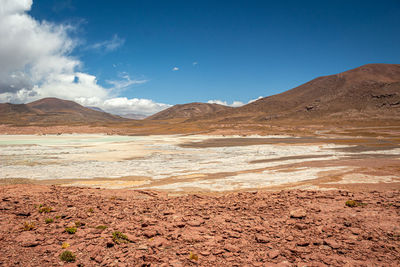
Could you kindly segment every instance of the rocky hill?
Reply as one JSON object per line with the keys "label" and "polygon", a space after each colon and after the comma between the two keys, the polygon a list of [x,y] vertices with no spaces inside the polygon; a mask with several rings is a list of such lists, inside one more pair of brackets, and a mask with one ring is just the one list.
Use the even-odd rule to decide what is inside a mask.
{"label": "rocky hill", "polygon": [[160,112],[153,115],[147,118],[149,120],[165,120],[179,118],[191,118],[217,112],[224,111],[228,112],[234,109],[230,107],[217,104],[201,103],[189,103],[187,104],[176,105]]}
{"label": "rocky hill", "polygon": [[26,104],[16,104],[4,103],[0,104],[0,123],[10,124],[31,125],[48,125],[61,124],[65,125],[72,124],[87,124],[94,123],[115,122],[128,121],[126,119],[103,112],[84,107],[72,101],[58,99],[56,98],[45,98]]}
{"label": "rocky hill", "polygon": [[396,64],[368,64],[342,73],[320,77],[283,93],[263,98],[249,104],[230,110],[225,110],[207,114],[195,119],[211,119],[219,121],[267,121],[277,119],[305,119],[320,118],[324,119],[337,118],[355,118],[387,116],[393,117],[400,113],[400,65]]}

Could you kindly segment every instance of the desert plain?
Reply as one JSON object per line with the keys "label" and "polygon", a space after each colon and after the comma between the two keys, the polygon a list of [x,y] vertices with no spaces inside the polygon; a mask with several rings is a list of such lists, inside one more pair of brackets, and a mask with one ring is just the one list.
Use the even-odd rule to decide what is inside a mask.
{"label": "desert plain", "polygon": [[[268,266],[394,266],[400,264],[400,194],[400,146],[395,131],[384,128],[374,129],[368,134],[356,134],[354,129],[344,132],[319,132],[306,136],[266,134],[225,134],[115,135],[92,133],[0,135],[1,220],[0,241],[3,248],[0,260],[2,266]],[[74,258],[69,263],[62,259],[63,251],[71,251]]]}

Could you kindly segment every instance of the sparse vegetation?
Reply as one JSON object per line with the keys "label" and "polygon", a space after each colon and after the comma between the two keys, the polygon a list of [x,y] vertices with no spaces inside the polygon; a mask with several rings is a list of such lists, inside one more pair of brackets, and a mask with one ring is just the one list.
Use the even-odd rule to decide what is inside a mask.
{"label": "sparse vegetation", "polygon": [[192,260],[198,261],[198,255],[191,252],[189,254],[189,259]]}
{"label": "sparse vegetation", "polygon": [[116,231],[112,233],[112,239],[116,244],[125,243],[129,243],[130,241],[128,237],[124,234],[119,231]]}
{"label": "sparse vegetation", "polygon": [[64,249],[65,249],[69,247],[71,245],[69,243],[65,242],[63,242],[61,246],[63,250]]}
{"label": "sparse vegetation", "polygon": [[47,206],[43,206],[42,204],[40,205],[39,206],[39,213],[50,213],[52,210],[52,208]]}
{"label": "sparse vegetation", "polygon": [[80,221],[76,221],[75,224],[76,228],[78,228],[85,225],[86,224]]}
{"label": "sparse vegetation", "polygon": [[94,209],[93,208],[89,208],[88,211],[89,213],[93,213],[94,211]]}
{"label": "sparse vegetation", "polygon": [[65,228],[65,231],[69,234],[75,234],[77,230],[77,228],[75,227],[69,227]]}
{"label": "sparse vegetation", "polygon": [[353,200],[349,200],[347,201],[346,201],[345,205],[349,207],[355,207],[360,206],[360,203],[357,201]]}
{"label": "sparse vegetation", "polygon": [[46,224],[49,224],[54,222],[54,219],[50,218],[46,218],[45,221]]}
{"label": "sparse vegetation", "polygon": [[96,226],[96,229],[104,230],[109,227],[104,225],[103,225],[100,225]]}
{"label": "sparse vegetation", "polygon": [[75,262],[76,258],[76,256],[70,251],[67,250],[63,252],[60,255],[60,259],[65,262]]}
{"label": "sparse vegetation", "polygon": [[25,222],[23,227],[21,228],[25,231],[30,231],[34,229],[35,229],[35,223],[31,222]]}
{"label": "sparse vegetation", "polygon": [[62,217],[58,215],[54,217],[56,218],[54,219],[60,219]]}

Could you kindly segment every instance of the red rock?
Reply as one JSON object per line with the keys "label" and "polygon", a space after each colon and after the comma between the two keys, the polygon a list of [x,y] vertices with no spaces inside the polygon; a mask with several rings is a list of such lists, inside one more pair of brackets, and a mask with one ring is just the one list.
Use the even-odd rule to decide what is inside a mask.
{"label": "red rock", "polygon": [[150,238],[151,238],[157,235],[157,232],[154,230],[149,229],[149,230],[144,231],[143,234],[145,237]]}
{"label": "red rock", "polygon": [[29,232],[23,232],[14,240],[22,245],[20,246],[27,247],[34,247],[39,245],[40,243],[37,239],[37,237],[33,234]]}
{"label": "red rock", "polygon": [[280,251],[278,250],[272,250],[268,252],[268,256],[270,259],[274,259],[278,257],[280,255]]}
{"label": "red rock", "polygon": [[197,220],[192,220],[187,222],[188,225],[195,227],[197,227],[203,224],[204,222],[204,220],[200,219],[195,219]]}
{"label": "red rock", "polygon": [[[4,202],[6,210],[0,201],[0,248],[0,266],[57,266],[61,264],[59,257],[62,242],[67,242],[71,245],[68,249],[76,253],[77,261],[72,265],[94,266],[141,266],[145,264],[170,266],[171,262],[184,266],[197,264],[203,266],[271,266],[266,263],[280,261],[281,265],[302,266],[358,266],[362,265],[381,266],[400,266],[400,254],[396,238],[396,229],[400,216],[394,205],[388,207],[387,203],[400,203],[400,192],[394,191],[390,200],[384,192],[356,192],[343,196],[335,191],[330,192],[308,191],[259,192],[255,194],[246,192],[229,194],[168,197],[156,197],[129,190],[109,190],[29,185],[3,185],[0,189],[0,199],[10,197],[13,201]],[[65,213],[65,217],[56,219],[53,224],[45,224],[44,220],[48,214],[40,214],[33,210],[28,220],[36,223],[36,229],[24,232],[21,228],[26,220],[25,216],[16,216],[15,212],[25,210],[37,203],[45,203]],[[110,235],[114,231],[121,231],[132,239],[136,238],[136,243],[114,245]],[[349,199],[362,199],[367,205],[357,210],[346,209],[343,203]],[[78,220],[85,222],[75,235],[67,235],[63,231],[68,224]],[[302,219],[287,217],[294,205],[310,212]],[[27,240],[39,243],[36,247],[22,247],[23,236],[28,234]],[[190,251],[202,257],[196,262],[189,261]],[[104,224],[109,227],[101,232],[91,227]],[[150,239],[144,236],[146,230],[155,231]],[[82,219],[90,207],[94,209],[86,219]],[[174,210],[174,214],[164,216],[163,211]],[[65,209],[69,205],[77,209]],[[176,223],[181,223],[183,227],[177,227]],[[107,242],[114,246],[107,248]],[[142,221],[147,225],[142,228]],[[19,203],[14,205],[14,199]]]}
{"label": "red rock", "polygon": [[237,246],[229,244],[226,244],[224,247],[225,250],[231,252],[236,252],[240,251],[240,248]]}
{"label": "red rock", "polygon": [[256,241],[259,243],[266,243],[270,242],[270,238],[266,236],[258,234],[255,236]]}
{"label": "red rock", "polygon": [[152,247],[159,247],[164,246],[164,247],[168,245],[169,244],[168,240],[162,237],[158,236],[155,236],[157,237],[153,237],[155,238],[149,242],[149,245]]}
{"label": "red rock", "polygon": [[139,237],[136,236],[136,235],[129,233],[124,234],[127,236],[128,240],[132,242],[136,242],[139,241]]}
{"label": "red rock", "polygon": [[290,217],[293,218],[299,219],[304,218],[305,218],[307,214],[305,210],[302,208],[298,208],[300,209],[291,210],[290,213]]}
{"label": "red rock", "polygon": [[336,249],[340,248],[340,244],[335,241],[336,240],[329,239],[325,239],[324,242],[324,244],[334,249]]}
{"label": "red rock", "polygon": [[310,243],[308,241],[304,240],[301,240],[297,242],[297,246],[301,246],[304,247],[309,245]]}

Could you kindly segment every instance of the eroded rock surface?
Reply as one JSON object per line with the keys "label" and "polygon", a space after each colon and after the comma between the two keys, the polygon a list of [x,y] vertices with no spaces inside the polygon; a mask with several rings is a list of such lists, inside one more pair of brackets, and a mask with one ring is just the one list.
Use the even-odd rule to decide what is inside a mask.
{"label": "eroded rock surface", "polygon": [[[400,191],[377,192],[315,191],[250,192],[215,195],[194,195],[174,197],[154,191],[107,190],[69,187],[29,185],[10,185],[0,187],[0,266],[57,266],[63,263],[58,256],[66,249],[76,254],[76,261],[68,266],[234,266],[323,266],[400,266]],[[126,234],[126,239],[116,243],[111,234],[116,231]],[[344,204],[349,199],[357,200],[361,205],[351,208]],[[65,227],[77,226],[76,234],[66,233]],[[50,207],[44,212],[39,212],[39,207]]]}

